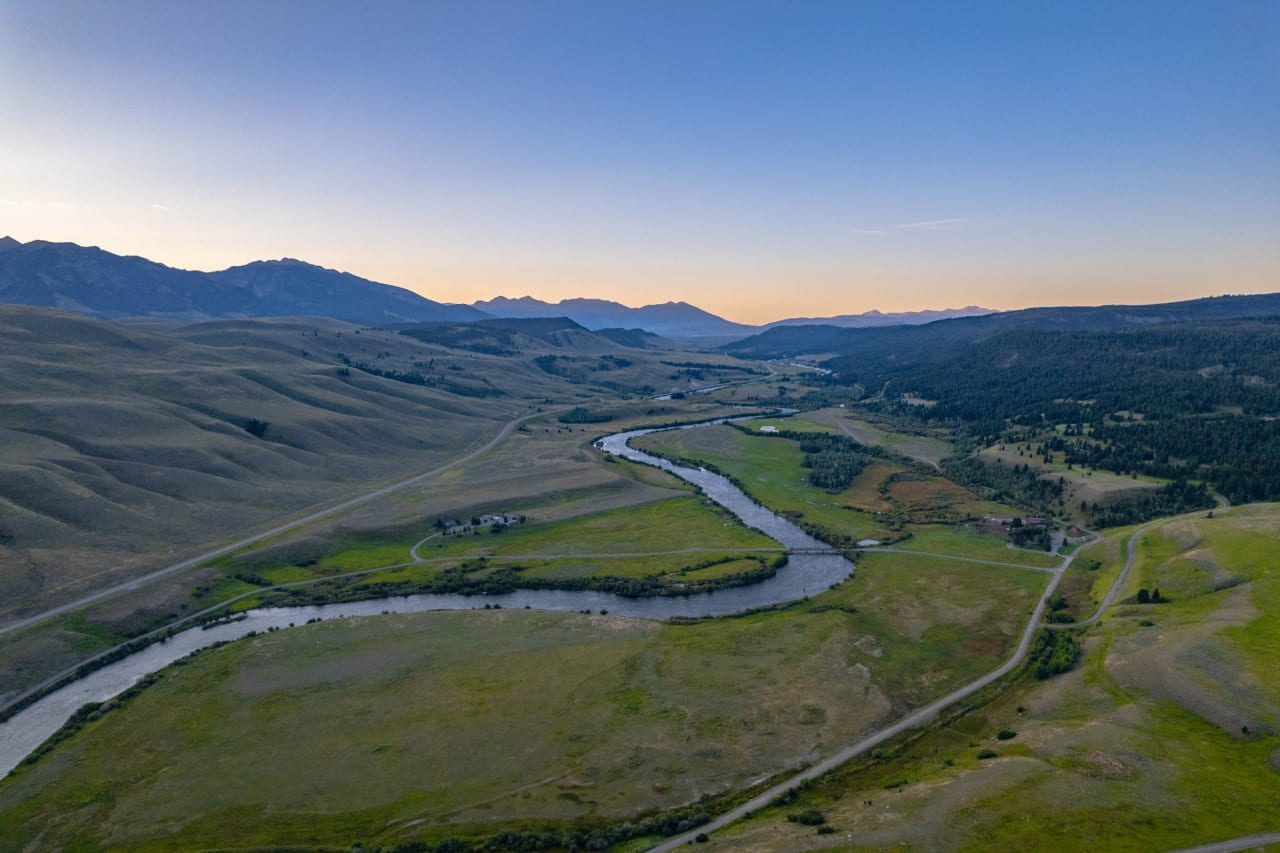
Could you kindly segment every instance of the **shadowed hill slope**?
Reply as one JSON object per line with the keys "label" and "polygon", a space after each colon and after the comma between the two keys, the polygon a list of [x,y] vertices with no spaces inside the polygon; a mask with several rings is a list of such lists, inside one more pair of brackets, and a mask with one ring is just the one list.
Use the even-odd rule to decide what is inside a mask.
{"label": "shadowed hill slope", "polygon": [[469,306],[440,304],[410,291],[295,260],[260,261],[212,273],[176,269],[140,257],[117,255],[99,248],[43,241],[20,243],[11,240],[0,245],[0,302],[60,309],[110,319],[140,316],[165,316],[191,320],[232,317],[317,315],[376,325],[429,321],[470,321],[489,316]]}

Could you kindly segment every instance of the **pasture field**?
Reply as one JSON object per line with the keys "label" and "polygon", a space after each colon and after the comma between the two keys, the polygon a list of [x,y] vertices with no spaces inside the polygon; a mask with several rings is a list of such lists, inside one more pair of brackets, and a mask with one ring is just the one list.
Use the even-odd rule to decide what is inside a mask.
{"label": "pasture field", "polygon": [[632,446],[642,450],[652,450],[666,455],[695,459],[710,463],[739,483],[747,493],[779,514],[797,516],[853,539],[886,539],[891,535],[874,514],[856,510],[841,502],[842,494],[832,495],[808,484],[802,464],[803,455],[797,443],[781,439],[747,435],[729,426],[716,426],[695,430],[682,430],[650,434],[633,440]]}
{"label": "pasture field", "polygon": [[770,366],[774,372],[768,376],[754,377],[748,381],[730,385],[726,387],[690,395],[689,399],[704,398],[732,404],[754,403],[761,399],[776,400],[780,395],[793,394],[798,398],[809,392],[805,386],[796,384],[796,380],[811,372],[775,361]]}
{"label": "pasture field", "polygon": [[909,519],[921,523],[944,521],[957,521],[991,515],[1019,515],[1024,512],[1007,504],[983,499],[969,489],[953,482],[940,474],[924,477],[917,472],[912,476],[899,476],[887,485],[887,493],[893,504]]}
{"label": "pasture field", "polygon": [[[323,577],[339,573],[391,567],[362,576],[356,586],[393,582],[429,580],[447,568],[465,564],[477,578],[493,566],[520,564],[520,577],[541,580],[605,577],[633,578],[656,577],[673,584],[724,577],[761,568],[760,559],[748,559],[753,551],[756,557],[770,561],[782,547],[777,542],[747,527],[707,499],[688,495],[546,523],[527,522],[496,530],[484,526],[462,534],[446,535],[428,528],[389,541],[373,538],[320,557],[308,571],[294,566],[270,566],[270,558],[256,557],[255,573],[270,579],[303,571],[310,577]],[[416,550],[421,562],[406,566],[413,545],[425,535],[430,537]],[[256,597],[236,603],[236,610],[255,606],[261,601]],[[716,566],[701,565],[715,560]]]}
{"label": "pasture field", "polygon": [[953,453],[953,448],[941,432],[923,435],[894,430],[890,425],[882,422],[874,422],[849,410],[838,408],[826,408],[799,414],[798,418],[843,434],[863,444],[881,447],[935,467],[945,458]]}
{"label": "pasture field", "polygon": [[[1031,551],[1006,549],[1002,539],[981,536],[955,527],[938,524],[993,513],[1017,513],[1015,508],[981,499],[971,491],[939,475],[928,474],[904,461],[873,460],[844,491],[834,494],[808,484],[802,464],[804,456],[796,442],[720,426],[696,430],[675,431],[647,435],[633,441],[633,446],[677,458],[694,459],[711,464],[736,480],[751,495],[775,511],[813,523],[853,539],[896,540],[907,530],[914,535],[901,544],[905,548],[1040,566],[1056,566],[1058,559]],[[772,421],[782,427],[795,418]]]}
{"label": "pasture field", "polygon": [[812,433],[830,433],[835,431],[829,427],[822,425],[804,417],[804,413],[785,417],[763,418],[750,421],[746,426],[754,432],[760,432],[764,426],[770,426],[779,431],[786,431]]}
{"label": "pasture field", "polygon": [[970,529],[953,525],[931,525],[914,528],[911,537],[895,545],[899,550],[937,553],[1048,568],[1057,566],[1061,559],[1044,552],[1008,547],[1003,537],[980,535]]}
{"label": "pasture field", "polygon": [[1137,526],[1108,531],[1107,535],[1095,541],[1082,545],[1072,562],[1064,572],[1057,591],[1064,599],[1067,611],[1078,620],[1092,616],[1126,561],[1125,544]]}
{"label": "pasture field", "polygon": [[[1013,646],[1050,578],[1046,572],[979,563],[954,561],[898,551],[863,552],[853,578],[809,600],[808,610],[820,612],[827,608],[853,608],[866,626],[879,673],[892,678],[905,703],[897,707],[904,711],[948,691],[938,685],[961,685],[987,672],[1012,652]],[[940,677],[937,669],[941,660],[950,661],[947,673]],[[984,598],[983,589],[992,591],[991,599]]]}
{"label": "pasture field", "polygon": [[478,577],[500,567],[514,564],[523,567],[520,576],[535,579],[574,579],[611,577],[637,579],[655,576],[665,582],[676,583],[719,578],[759,570],[762,561],[768,562],[777,556],[776,552],[764,551],[752,552],[706,550],[693,552],[639,557],[581,557],[556,559],[534,558],[486,558],[474,562],[462,559],[445,562],[437,560],[374,572],[361,577],[355,584],[366,585],[405,581],[420,582],[430,580],[448,568],[461,567]]}
{"label": "pasture field", "polygon": [[875,460],[860,473],[840,496],[842,504],[874,512],[886,511],[894,509],[894,503],[882,490],[882,486],[890,476],[900,473],[905,470],[901,465],[883,460]]}
{"label": "pasture field", "polygon": [[[312,531],[324,534],[340,526],[372,529],[444,518],[466,519],[483,513],[518,512],[543,522],[620,506],[632,505],[692,489],[688,484],[658,469],[609,458],[590,445],[597,437],[644,425],[712,419],[742,412],[710,401],[630,401],[590,404],[591,411],[612,416],[610,421],[596,424],[561,424],[552,413],[526,423],[498,447],[461,467],[406,490],[359,507],[340,520],[317,526]],[[646,492],[636,486],[650,486],[654,491]]]}
{"label": "pasture field", "polygon": [[700,496],[687,496],[606,511],[546,524],[526,523],[495,531],[481,530],[478,535],[468,534],[435,538],[418,550],[421,557],[526,555],[551,556],[586,554],[640,554],[688,548],[725,549],[781,548],[778,543],[761,533],[746,527],[726,510]]}
{"label": "pasture field", "polygon": [[992,668],[1008,654],[1047,578],[1042,573],[896,554],[868,555],[853,579],[785,610],[683,624],[518,610],[415,614],[327,622],[264,635],[208,651],[165,671],[156,684],[87,725],[44,757],[0,783],[0,835],[18,849],[163,850],[186,847],[383,844],[563,824],[598,826],[739,789],[829,753],[864,731]]}
{"label": "pasture field", "polygon": [[[1046,464],[1040,456],[1035,455],[1032,443],[1011,444],[986,448],[979,452],[978,458],[985,462],[992,463],[998,461],[1008,465],[1026,465],[1041,472],[1044,477],[1062,478],[1066,481],[1067,491],[1065,501],[1068,506],[1077,505],[1083,500],[1089,503],[1105,503],[1108,499],[1129,492],[1155,488],[1165,485],[1167,481],[1147,476],[1126,476],[1107,471],[1076,468],[1068,469],[1058,456],[1054,462]],[[1019,455],[1020,449],[1025,455]]]}
{"label": "pasture field", "polygon": [[729,405],[739,405],[753,403],[761,399],[771,399],[777,394],[776,379],[769,378],[730,386],[701,394],[691,395],[689,399],[700,400],[713,400]]}
{"label": "pasture field", "polygon": [[[310,577],[384,567],[412,561],[410,553],[415,543],[422,542],[416,553],[424,561],[466,558],[509,556],[543,558],[582,555],[644,555],[655,552],[699,549],[713,551],[781,548],[774,540],[741,524],[737,519],[703,497],[686,495],[545,522],[529,520],[496,530],[482,525],[463,533],[445,535],[429,524],[386,534],[370,533],[333,538],[328,553],[276,546],[225,559],[219,563],[229,571],[248,568],[273,580],[277,577],[293,577],[302,567],[277,563],[305,555]],[[582,501],[581,509],[589,509],[591,501]]]}
{"label": "pasture field", "polygon": [[[1128,587],[1170,589],[1170,602],[1158,604],[1115,603],[1104,620],[1084,633],[1085,657],[1075,670],[1043,682],[1025,675],[1014,687],[969,713],[825,778],[788,805],[766,809],[719,835],[715,842],[735,850],[877,849],[942,850],[1026,849],[1147,851],[1175,849],[1280,829],[1280,640],[1280,504],[1260,504],[1175,519],[1160,525],[1140,539],[1140,561]],[[1126,536],[1115,536],[1081,551],[1104,563],[1097,581],[1119,561]],[[807,808],[818,808],[833,830],[825,836],[785,819]],[[978,759],[981,750],[992,750],[994,758]]]}

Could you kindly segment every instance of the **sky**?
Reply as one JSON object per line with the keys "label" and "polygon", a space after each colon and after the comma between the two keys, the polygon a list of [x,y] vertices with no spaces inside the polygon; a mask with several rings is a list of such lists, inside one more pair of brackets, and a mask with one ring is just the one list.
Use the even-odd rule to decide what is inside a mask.
{"label": "sky", "polygon": [[0,235],[82,243],[190,269],[215,269],[265,258],[296,257],[457,303],[503,296],[608,298],[632,305],[684,299],[735,321],[978,305],[1000,309],[1053,304],[1148,303],[1207,295],[1280,291],[1280,2],[1265,0],[841,2],[471,0],[393,3],[0,0]]}

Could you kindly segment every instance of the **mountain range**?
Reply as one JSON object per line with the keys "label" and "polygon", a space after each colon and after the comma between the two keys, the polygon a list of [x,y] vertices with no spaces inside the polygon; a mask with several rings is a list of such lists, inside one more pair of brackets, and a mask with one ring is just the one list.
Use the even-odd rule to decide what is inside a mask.
{"label": "mountain range", "polygon": [[469,305],[440,303],[408,290],[289,258],[259,261],[214,272],[191,271],[171,267],[137,256],[121,256],[93,246],[44,241],[21,242],[8,236],[0,239],[0,302],[60,309],[106,319],[154,317],[191,321],[283,316],[319,316],[377,326],[427,322],[469,322],[490,318],[533,318],[566,317],[589,329],[640,329],[666,337],[735,339],[752,335],[774,326],[822,323],[846,328],[925,323],[941,318],[991,313],[979,307],[894,314],[875,311],[824,318],[792,318],[757,327],[733,322],[682,301],[633,307],[609,300],[577,298],[550,303],[527,296],[518,298],[498,297]]}
{"label": "mountain range", "polygon": [[257,317],[312,316],[382,327],[432,322],[465,323],[502,318],[566,318],[589,330],[640,330],[665,337],[697,339],[705,345],[724,344],[727,352],[749,357],[826,353],[845,354],[899,352],[905,357],[924,349],[982,340],[1015,328],[1049,331],[1102,331],[1183,320],[1234,319],[1280,315],[1280,295],[1221,297],[1145,306],[1053,307],[997,312],[976,306],[945,310],[892,313],[873,311],[820,318],[796,317],[760,326],[735,323],[683,301],[632,307],[603,299],[575,298],[550,303],[528,296],[517,298],[498,297],[469,305],[440,303],[406,289],[289,258],[258,261],[210,273],[179,269],[136,256],[121,256],[97,247],[44,241],[23,242],[0,237],[0,302],[64,310],[110,320],[128,318],[167,318],[189,322]]}
{"label": "mountain range", "polygon": [[106,319],[133,317],[168,317],[191,321],[236,318],[286,316],[318,316],[374,325],[434,321],[470,321],[490,316],[468,306],[441,304],[404,289],[291,259],[259,261],[214,272],[180,270],[136,256],[121,256],[93,247],[43,241],[20,242],[8,237],[0,239],[0,302],[54,308]]}
{"label": "mountain range", "polygon": [[1280,293],[1268,294],[1212,297],[1150,305],[1132,305],[1043,307],[940,320],[920,325],[902,325],[873,328],[851,328],[820,324],[801,327],[777,325],[757,335],[729,343],[722,348],[728,353],[747,358],[771,358],[834,353],[853,358],[869,355],[912,361],[1015,331],[1048,332],[1107,332],[1169,323],[1199,321],[1227,321],[1280,316]]}
{"label": "mountain range", "polygon": [[850,328],[928,323],[940,319],[990,314],[992,309],[970,306],[964,308],[895,313],[884,313],[874,310],[859,314],[847,314],[821,318],[790,318],[758,326],[754,326],[732,322],[685,302],[670,302],[633,308],[614,301],[585,298],[574,298],[552,303],[526,296],[515,299],[501,297],[473,303],[472,307],[492,315],[504,317],[567,317],[592,330],[617,327],[640,328],[668,337],[746,337],[777,326],[824,324]]}
{"label": "mountain range", "polygon": [[756,333],[758,328],[732,322],[685,302],[670,302],[633,308],[614,301],[588,298],[573,298],[551,303],[526,296],[516,299],[501,297],[473,303],[472,307],[493,316],[515,318],[567,317],[589,329],[614,328],[641,328],[666,337],[744,336]]}

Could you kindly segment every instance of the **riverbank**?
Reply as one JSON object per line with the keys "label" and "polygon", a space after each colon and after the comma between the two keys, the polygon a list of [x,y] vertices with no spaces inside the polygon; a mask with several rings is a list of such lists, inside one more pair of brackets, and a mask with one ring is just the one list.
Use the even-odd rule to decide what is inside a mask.
{"label": "riverbank", "polygon": [[[761,531],[789,550],[807,551],[790,558],[785,568],[754,584],[658,598],[639,598],[594,590],[532,589],[477,596],[463,592],[393,596],[340,603],[247,611],[243,620],[206,629],[193,628],[176,634],[158,633],[156,644],[109,663],[39,698],[0,726],[0,773],[7,773],[86,704],[105,701],[126,690],[142,678],[202,647],[263,631],[286,628],[312,620],[350,616],[495,607],[600,612],[658,620],[725,615],[795,600],[820,592],[852,574],[853,564],[792,524],[755,503],[727,479],[707,471],[678,466],[627,446],[630,438],[662,429],[649,428],[610,435],[595,443],[605,452],[665,470],[697,486],[708,498],[728,510],[748,526]],[[720,419],[690,426],[666,427],[686,429],[724,422]]]}

